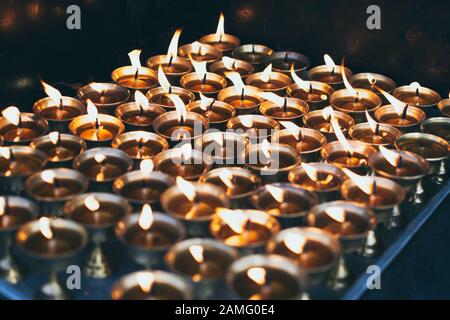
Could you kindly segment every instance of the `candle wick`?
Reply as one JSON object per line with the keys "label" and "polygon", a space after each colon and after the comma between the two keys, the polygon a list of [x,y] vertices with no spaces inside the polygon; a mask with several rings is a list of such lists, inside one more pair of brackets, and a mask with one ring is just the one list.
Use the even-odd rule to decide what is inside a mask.
{"label": "candle wick", "polygon": [[213,100],[209,105],[207,108],[207,110],[212,110],[212,108],[214,104],[216,101],[216,99],[213,99]]}
{"label": "candle wick", "polygon": [[400,156],[398,158],[397,164],[397,168],[401,168],[403,165],[403,158],[404,157]]}
{"label": "candle wick", "polygon": [[402,115],[402,119],[406,119],[407,114],[407,110],[409,106],[409,105],[406,104],[403,110]]}
{"label": "candle wick", "polygon": [[168,92],[170,95],[172,92],[172,86],[170,86]]}
{"label": "candle wick", "polygon": [[375,135],[377,135],[378,137],[379,133],[379,128],[380,126],[378,122],[376,125],[375,131]]}
{"label": "candle wick", "polygon": [[421,95],[419,93],[419,88],[416,88],[416,96],[417,96]]}
{"label": "candle wick", "polygon": [[284,98],[283,111],[285,113],[287,113],[287,98]]}
{"label": "candle wick", "polygon": [[207,74],[205,73],[202,80],[202,85],[205,85],[206,83],[206,78]]}
{"label": "candle wick", "polygon": [[61,98],[60,101],[59,106],[59,108],[62,112],[63,108],[63,98]]}
{"label": "candle wick", "polygon": [[376,196],[377,192],[377,184],[375,180],[374,179],[372,186],[372,191],[369,198],[370,207],[374,207],[375,205]]}
{"label": "candle wick", "polygon": [[139,107],[140,111],[140,115],[141,117],[144,113],[144,109],[140,104]]}
{"label": "candle wick", "polygon": [[335,69],[334,66],[331,72],[331,76],[334,77],[335,73]]}
{"label": "candle wick", "polygon": [[100,126],[99,120],[97,117],[95,123],[95,128],[98,130]]}
{"label": "candle wick", "polygon": [[356,94],[354,98],[354,102],[357,103],[359,102],[360,98],[359,92],[357,91],[356,90]]}
{"label": "candle wick", "polygon": [[172,65],[173,59],[173,55],[171,55],[169,61],[168,66],[171,67]]}
{"label": "candle wick", "polygon": [[220,34],[219,39],[219,43],[222,43],[222,34]]}
{"label": "candle wick", "polygon": [[139,74],[139,68],[137,68],[134,76],[134,81],[136,82],[138,80]]}
{"label": "candle wick", "polygon": [[236,61],[233,61],[232,68],[234,71],[236,68]]}
{"label": "candle wick", "polygon": [[4,199],[4,214],[7,215],[9,214],[9,196],[5,196]]}
{"label": "candle wick", "polygon": [[[288,55],[289,54],[285,53],[284,58],[284,63],[288,63]],[[293,66],[295,64],[292,64],[292,68]]]}
{"label": "candle wick", "polygon": [[245,97],[245,92],[243,87],[241,93],[241,99],[240,97],[241,101],[244,101]]}
{"label": "candle wick", "polygon": [[311,82],[309,88],[309,93],[312,94],[313,92],[313,87]]}
{"label": "candle wick", "polygon": [[253,43],[252,48],[252,53],[255,53],[255,46]]}

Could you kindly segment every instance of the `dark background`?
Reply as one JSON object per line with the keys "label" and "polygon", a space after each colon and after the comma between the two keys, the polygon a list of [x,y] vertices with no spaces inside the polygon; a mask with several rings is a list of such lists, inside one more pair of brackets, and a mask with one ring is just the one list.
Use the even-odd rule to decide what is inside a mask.
{"label": "dark background", "polygon": [[[391,77],[399,84],[407,84],[415,80],[438,91],[444,96],[448,95],[450,74],[450,27],[449,19],[450,3],[446,1],[412,0],[408,1],[344,0],[191,0],[187,1],[169,0],[0,0],[0,107],[16,104],[23,110],[28,110],[36,99],[44,95],[37,81],[40,77],[51,83],[55,84],[67,94],[72,92],[63,84],[69,84],[73,87],[91,80],[108,81],[110,72],[118,66],[128,64],[127,52],[135,48],[143,48],[142,60],[157,53],[165,53],[175,27],[183,28],[180,43],[191,42],[206,34],[215,32],[219,13],[223,11],[225,15],[225,31],[241,38],[242,43],[264,43],[276,50],[291,49],[305,54],[311,58],[312,65],[323,64],[322,55],[329,52],[338,63],[345,55],[347,64],[355,72],[369,71],[381,73]],[[366,27],[366,7],[371,4],[380,5],[382,13],[382,29],[370,31]],[[74,3],[81,7],[82,29],[71,31],[66,28],[66,7]]]}
{"label": "dark background", "polygon": [[[30,110],[33,102],[44,95],[38,81],[40,77],[69,94],[78,86],[92,80],[109,82],[111,70],[128,62],[127,52],[135,48],[143,48],[141,60],[156,54],[165,53],[175,28],[183,28],[180,44],[191,42],[206,34],[215,32],[219,13],[224,11],[226,32],[236,35],[245,43],[263,43],[277,50],[289,49],[303,53],[310,57],[313,65],[322,64],[323,53],[330,53],[337,62],[345,55],[347,64],[355,72],[378,72],[391,77],[400,85],[416,81],[439,91],[442,96],[447,96],[450,86],[450,1],[412,0],[408,1],[324,0],[191,0],[187,1],[165,0],[85,0],[81,1],[51,0],[0,0],[0,108],[15,104],[23,110]],[[450,282],[448,246],[449,238],[448,207],[450,199],[445,202],[382,277],[383,290],[368,293],[364,298],[450,298]],[[382,29],[371,31],[366,28],[366,7],[371,4],[380,5],[382,13]],[[66,7],[74,3],[81,7],[82,30],[69,31],[66,27]]]}

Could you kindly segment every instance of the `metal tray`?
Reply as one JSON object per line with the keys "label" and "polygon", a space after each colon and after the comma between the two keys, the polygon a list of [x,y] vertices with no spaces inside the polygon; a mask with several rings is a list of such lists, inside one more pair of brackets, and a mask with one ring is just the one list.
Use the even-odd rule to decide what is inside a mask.
{"label": "metal tray", "polygon": [[[310,294],[313,299],[338,299],[353,300],[361,298],[367,289],[367,280],[370,275],[365,272],[368,265],[377,265],[381,271],[385,270],[389,265],[403,249],[443,201],[450,193],[450,179],[438,189],[433,196],[419,212],[405,206],[402,210],[405,217],[408,221],[402,230],[393,230],[387,231],[380,227],[377,233],[379,240],[383,248],[378,256],[371,258],[365,258],[356,254],[350,255],[347,260],[351,271],[354,276],[349,286],[339,293],[324,286],[320,286],[312,289]],[[72,291],[73,299],[109,299],[109,292],[113,283],[124,274],[140,269],[139,266],[133,264],[130,259],[122,259],[127,253],[114,244],[113,248],[105,249],[110,252],[110,257],[116,268],[114,275],[106,279],[98,280],[82,277],[81,281],[82,289]],[[0,298],[22,300],[33,299],[35,291],[46,278],[46,274],[27,273],[22,282],[16,285],[12,285],[0,279]],[[223,295],[217,298],[225,299],[229,298],[225,289]]]}

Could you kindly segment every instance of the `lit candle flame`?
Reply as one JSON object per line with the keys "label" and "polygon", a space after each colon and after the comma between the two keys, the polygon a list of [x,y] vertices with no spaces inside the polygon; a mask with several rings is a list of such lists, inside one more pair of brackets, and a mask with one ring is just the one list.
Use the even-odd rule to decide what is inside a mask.
{"label": "lit candle flame", "polygon": [[154,168],[154,164],[152,160],[150,159],[145,159],[140,162],[140,171],[143,177],[147,177],[148,178],[152,172]]}
{"label": "lit candle flame", "polygon": [[202,61],[200,62],[196,61],[191,58],[191,62],[193,66],[198,79],[202,81],[205,79],[207,72],[207,63],[206,61]]}
{"label": "lit candle flame", "polygon": [[219,174],[219,177],[224,184],[225,185],[230,189],[234,187],[234,185],[232,181],[233,177],[233,173],[229,170],[225,168],[221,170]]}
{"label": "lit candle flame", "polygon": [[45,217],[41,217],[39,220],[39,227],[40,231],[45,238],[49,239],[49,240],[53,238],[53,233],[51,229],[51,222],[49,218]]}
{"label": "lit candle flame", "polygon": [[381,153],[388,162],[394,167],[398,167],[401,157],[397,152],[390,150],[383,146],[379,146],[379,149]]}
{"label": "lit candle flame", "polygon": [[161,65],[159,65],[158,68],[158,82],[165,92],[170,92],[171,85],[166,76]]}
{"label": "lit candle flame", "polygon": [[345,208],[339,207],[327,207],[329,208],[325,208],[325,213],[331,218],[336,221],[340,223],[344,223],[346,220],[346,216],[345,218],[346,213],[344,209]]}
{"label": "lit candle flame", "polygon": [[11,154],[12,152],[10,148],[8,147],[0,147],[0,156],[8,160],[11,158]]}
{"label": "lit candle flame", "polygon": [[1,197],[0,200],[0,216],[4,215],[6,210],[6,201],[4,197]]}
{"label": "lit candle flame", "polygon": [[142,50],[136,49],[128,53],[129,58],[131,63],[131,65],[136,71],[141,69],[140,56]]}
{"label": "lit candle flame", "polygon": [[307,241],[307,238],[300,234],[296,232],[288,232],[285,237],[284,239],[284,243],[287,248],[291,251],[298,255],[299,255],[304,252],[304,247]]}
{"label": "lit candle flame", "polygon": [[378,134],[377,131],[378,131],[377,129],[379,125],[370,115],[366,109],[365,112],[366,116],[369,126],[374,134]]}
{"label": "lit candle flame", "polygon": [[225,76],[232,82],[236,92],[236,94],[240,95],[243,94],[245,95],[245,85],[239,73],[234,71],[232,72],[225,72]]}
{"label": "lit candle flame", "polygon": [[149,102],[147,98],[141,91],[137,90],[136,89],[134,96],[134,97],[136,104],[138,107],[143,109],[144,110],[148,108]]}
{"label": "lit candle flame", "polygon": [[97,211],[100,207],[100,203],[96,198],[94,195],[88,195],[84,200],[84,205],[92,212]]}
{"label": "lit candle flame", "polygon": [[300,140],[301,130],[301,128],[294,123],[290,121],[279,121],[279,122],[283,127],[287,129],[289,133],[293,135],[297,141]]}
{"label": "lit candle flame", "polygon": [[272,153],[272,150],[270,142],[266,139],[264,139],[261,144],[261,150],[264,155],[266,158],[270,158]]}
{"label": "lit candle flame", "polygon": [[325,120],[329,121],[329,120],[334,118],[335,116],[334,110],[331,106],[325,107],[327,108],[322,109],[322,115]]}
{"label": "lit candle flame", "polygon": [[317,169],[313,166],[302,161],[301,166],[304,170],[307,176],[313,181],[318,181],[318,169]]}
{"label": "lit candle flame", "polygon": [[185,143],[185,144],[178,148],[181,160],[183,160],[185,161],[191,158],[192,152],[192,147],[190,143]]}
{"label": "lit candle flame", "polygon": [[62,98],[60,91],[53,87],[48,84],[42,80],[40,81],[46,93],[51,99],[54,103],[56,106],[60,106]]}
{"label": "lit candle flame", "polygon": [[272,64],[269,64],[263,71],[261,74],[261,81],[266,82],[264,83],[270,82],[271,78],[272,68]]}
{"label": "lit candle flame", "polygon": [[95,161],[100,164],[101,164],[105,161],[106,157],[104,154],[103,154],[97,153],[99,154],[95,154],[94,157]]}
{"label": "lit candle flame", "polygon": [[215,99],[214,98],[210,98],[205,96],[201,93],[199,93],[199,94],[201,101],[200,105],[201,109],[202,109],[206,111],[215,101]]}
{"label": "lit candle flame", "polygon": [[295,83],[303,90],[307,92],[309,92],[310,88],[306,81],[302,80],[296,73],[294,69],[294,64],[292,64],[290,70],[291,76]]}
{"label": "lit candle flame", "polygon": [[180,123],[184,122],[187,118],[187,112],[186,107],[183,101],[178,95],[172,94],[168,94],[167,96],[173,103],[175,107],[177,114],[178,123]]}
{"label": "lit candle flame", "polygon": [[359,99],[359,95],[358,91],[353,88],[349,82],[346,75],[345,69],[343,63],[342,66],[341,73],[344,84],[344,85],[346,89],[355,99]]}
{"label": "lit candle flame", "polygon": [[152,272],[142,271],[144,272],[140,272],[136,275],[136,279],[139,286],[143,292],[148,293],[150,292],[154,282],[154,276]]}
{"label": "lit candle flame", "polygon": [[224,27],[224,17],[223,13],[221,13],[219,19],[216,32],[215,34],[217,39],[220,41],[225,34]]}
{"label": "lit candle flame", "polygon": [[181,29],[177,29],[174,33],[169,45],[167,53],[166,62],[166,63],[170,64],[172,60],[176,59],[177,55],[179,38],[181,34],[182,30]]}
{"label": "lit candle flame", "polygon": [[53,145],[57,145],[59,142],[60,137],[60,133],[56,131],[52,131],[54,132],[50,132],[49,135],[48,134],[50,140]]}
{"label": "lit candle flame", "polygon": [[353,152],[354,154],[354,149],[349,142],[345,137],[336,117],[331,119],[331,124],[333,128],[333,130],[335,134],[337,139],[345,150],[346,151],[352,154]]}
{"label": "lit candle flame", "polygon": [[149,230],[153,223],[154,219],[152,209],[150,205],[148,204],[144,204],[141,211],[138,222],[138,225],[144,230]]}
{"label": "lit candle flame", "polygon": [[55,175],[54,171],[49,170],[45,170],[41,172],[41,177],[43,181],[49,184],[54,184],[55,180]]}
{"label": "lit candle flame", "polygon": [[285,104],[286,98],[281,97],[274,93],[270,92],[259,92],[258,95],[262,98],[274,103],[275,104],[278,106],[282,107]]}
{"label": "lit candle flame", "polygon": [[375,77],[370,73],[367,74],[367,79],[370,84],[372,85],[376,84],[377,81]]}
{"label": "lit candle flame", "polygon": [[223,56],[222,59],[223,65],[224,65],[226,69],[230,70],[234,70],[235,68],[236,59],[231,58],[226,56]]}
{"label": "lit candle flame", "polygon": [[242,234],[249,219],[249,217],[241,210],[234,210],[223,208],[218,208],[217,213],[222,221],[227,225],[237,234]]}
{"label": "lit candle flame", "polygon": [[204,250],[202,246],[198,245],[193,245],[189,247],[189,251],[190,253],[197,263],[202,264],[204,261]]}
{"label": "lit candle flame", "polygon": [[417,92],[421,89],[421,85],[417,82],[412,82],[409,86]]}
{"label": "lit candle flame", "polygon": [[101,93],[105,91],[107,89],[107,85],[102,83],[101,83],[94,82],[89,84],[92,89],[97,92]]}
{"label": "lit candle flame", "polygon": [[241,124],[247,128],[252,128],[254,124],[252,115],[242,115],[241,114],[240,119]]}
{"label": "lit candle flame", "polygon": [[284,201],[284,196],[285,194],[283,189],[270,185],[266,185],[265,188],[278,203],[283,203]]}
{"label": "lit candle flame", "polygon": [[191,183],[182,178],[183,177],[178,176],[176,179],[176,183],[178,188],[185,196],[189,201],[193,202],[195,199],[196,193],[195,186]]}
{"label": "lit candle flame", "polygon": [[89,99],[87,99],[87,114],[90,121],[94,123],[97,122],[98,116],[98,111],[94,103]]}
{"label": "lit candle flame", "polygon": [[407,104],[399,100],[387,92],[382,89],[378,87],[377,88],[385,97],[390,103],[393,107],[397,114],[400,116],[403,114],[405,107],[407,107]]}
{"label": "lit candle flame", "polygon": [[[192,51],[198,54],[199,55],[204,55],[206,53],[206,49],[200,42],[196,41],[192,43]],[[191,58],[191,60],[195,60],[193,59]],[[206,62],[205,63],[206,65]]]}
{"label": "lit candle flame", "polygon": [[374,178],[366,176],[361,176],[346,168],[342,168],[342,169],[347,176],[355,183],[355,185],[368,195],[372,195],[374,191]]}
{"label": "lit candle flame", "polygon": [[334,72],[334,70],[336,67],[335,63],[331,57],[330,55],[326,54],[324,56],[324,60],[326,65],[328,68],[330,72]]}
{"label": "lit candle flame", "polygon": [[2,115],[6,118],[8,122],[16,126],[18,126],[20,123],[20,112],[18,108],[14,106],[10,106],[8,107],[2,111]]}
{"label": "lit candle flame", "polygon": [[264,268],[260,267],[252,267],[247,270],[247,276],[258,285],[263,286],[266,284],[266,271]]}

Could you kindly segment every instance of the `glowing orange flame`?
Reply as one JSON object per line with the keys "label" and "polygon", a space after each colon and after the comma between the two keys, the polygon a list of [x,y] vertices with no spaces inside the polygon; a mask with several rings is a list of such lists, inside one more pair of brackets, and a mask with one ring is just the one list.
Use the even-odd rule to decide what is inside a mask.
{"label": "glowing orange flame", "polygon": [[149,104],[149,102],[147,98],[141,91],[137,90],[136,89],[134,96],[135,102],[137,106],[143,109],[147,109]]}
{"label": "glowing orange flame", "polygon": [[388,149],[383,146],[379,146],[379,149],[381,153],[384,157],[393,167],[397,167],[399,165],[401,157],[397,152],[393,151]]}
{"label": "glowing orange flame", "polygon": [[89,210],[93,212],[98,210],[100,207],[100,203],[96,198],[94,195],[88,195],[84,200],[84,204]]}
{"label": "glowing orange flame", "polygon": [[307,92],[311,89],[310,88],[308,84],[297,75],[294,69],[294,64],[292,64],[290,70],[291,76],[295,83],[303,90]]}
{"label": "glowing orange flame", "polygon": [[271,78],[272,68],[272,64],[269,64],[263,71],[261,74],[261,81],[266,82],[264,83],[270,82]]}
{"label": "glowing orange flame", "polygon": [[313,181],[318,181],[318,174],[319,170],[315,168],[315,167],[304,162],[303,163],[302,161],[301,166],[304,170],[307,176]]}
{"label": "glowing orange flame", "polygon": [[224,184],[225,185],[229,188],[233,188],[234,186],[234,185],[232,181],[233,177],[233,173],[229,170],[225,168],[221,170],[219,174],[219,177]]}
{"label": "glowing orange flame", "polygon": [[225,76],[232,82],[236,90],[237,95],[241,95],[244,90],[244,95],[245,93],[245,84],[244,84],[240,75],[238,72],[225,72]]}
{"label": "glowing orange flame", "polygon": [[331,59],[330,55],[326,54],[324,56],[324,60],[326,65],[331,73],[332,72],[333,72],[336,67],[336,65],[332,58]]}
{"label": "glowing orange flame", "polygon": [[208,110],[208,106],[209,107],[213,104],[215,100],[214,98],[210,98],[205,96],[201,93],[199,93],[201,101],[200,105],[201,109],[206,110],[204,111]]}
{"label": "glowing orange flame", "polygon": [[139,286],[143,292],[148,293],[151,291],[154,281],[154,276],[152,272],[144,271],[137,273],[136,278],[137,282]]}
{"label": "glowing orange flame", "polygon": [[138,225],[144,230],[149,230],[153,223],[154,219],[152,209],[150,205],[148,204],[144,204],[141,211],[138,222]]}
{"label": "glowing orange flame", "polygon": [[50,140],[52,144],[57,145],[59,142],[60,137],[60,133],[56,131],[52,131],[54,132],[50,132],[49,135],[48,134]]}
{"label": "glowing orange flame", "polygon": [[296,139],[298,142],[299,138],[300,140],[301,128],[294,123],[290,121],[279,121],[279,122],[283,127],[287,129],[289,133],[293,135]]}
{"label": "glowing orange flame", "polygon": [[242,125],[248,128],[252,128],[254,124],[253,119],[254,118],[250,115],[244,115],[240,116],[240,121]]}
{"label": "glowing orange flame", "polygon": [[140,162],[140,171],[143,177],[149,177],[152,172],[154,168],[154,164],[152,160],[150,159],[145,159]]}
{"label": "glowing orange flame", "polygon": [[335,132],[336,137],[342,146],[347,152],[352,153],[354,152],[354,149],[345,137],[339,124],[337,119],[336,118],[332,118],[331,120],[331,124],[333,128],[334,134]]}
{"label": "glowing orange flame", "polygon": [[57,106],[59,106],[61,104],[62,96],[60,92],[55,88],[51,86],[42,80],[40,81],[46,93],[51,99],[55,104]]}
{"label": "glowing orange flame", "polygon": [[94,103],[89,99],[87,99],[87,115],[90,121],[95,123],[97,121],[98,117],[98,111]]}
{"label": "glowing orange flame", "polygon": [[417,82],[412,82],[409,86],[415,90],[417,91],[421,89],[421,85]]}
{"label": "glowing orange flame", "polygon": [[11,158],[11,152],[12,152],[10,148],[8,147],[0,147],[0,156],[8,160]]}
{"label": "glowing orange flame", "polygon": [[193,245],[189,247],[189,251],[190,253],[197,263],[202,264],[204,261],[204,250],[202,246],[198,245]]}
{"label": "glowing orange flame", "polygon": [[167,97],[172,101],[175,106],[175,107],[177,114],[178,121],[179,123],[184,122],[187,118],[187,111],[185,105],[183,101],[178,95],[172,94],[168,94]]}
{"label": "glowing orange flame", "polygon": [[327,207],[329,208],[325,208],[325,213],[331,218],[336,221],[340,223],[344,223],[346,220],[346,213],[344,209],[345,208],[339,207]]}
{"label": "glowing orange flame", "polygon": [[322,115],[325,120],[329,121],[329,120],[334,118],[335,116],[335,114],[333,108],[331,106],[325,107],[327,108],[322,109]]}
{"label": "glowing orange flame", "polygon": [[100,93],[105,91],[108,87],[106,84],[93,82],[89,84],[92,89],[97,92],[101,92]]}
{"label": "glowing orange flame", "polygon": [[50,184],[54,184],[55,178],[55,173],[53,171],[49,170],[45,170],[41,172],[41,177],[43,181]]}
{"label": "glowing orange flame", "polygon": [[377,130],[378,124],[375,120],[374,121],[368,112],[367,110],[365,111],[367,120],[369,125],[371,129],[374,134],[377,134]]}
{"label": "glowing orange flame", "polygon": [[224,65],[226,69],[230,70],[234,70],[235,68],[236,59],[231,58],[226,56],[223,56],[222,59],[223,65]]}
{"label": "glowing orange flame", "polygon": [[207,63],[208,62],[204,61],[199,62],[192,59],[191,58],[191,62],[193,66],[198,79],[203,81],[207,73]]}
{"label": "glowing orange flame", "polygon": [[346,168],[341,168],[344,172],[355,184],[359,188],[365,193],[368,195],[372,195],[374,191],[374,179],[373,177],[363,176],[357,174]]}
{"label": "glowing orange flame", "polygon": [[258,285],[263,286],[266,284],[266,271],[264,268],[260,267],[252,267],[247,270],[247,276]]}
{"label": "glowing orange flame", "polygon": [[171,85],[166,76],[161,65],[159,65],[158,68],[158,81],[160,85],[164,90],[165,92],[169,92],[170,90]]}
{"label": "glowing orange flame", "polygon": [[284,243],[285,245],[288,249],[296,254],[300,255],[304,251],[304,247],[307,241],[306,237],[298,233],[293,231],[294,232],[288,232],[285,237],[284,239]]}
{"label": "glowing orange flame", "polygon": [[258,94],[261,98],[265,99],[274,103],[278,106],[280,106],[280,107],[284,105],[286,98],[283,98],[279,96],[274,93],[270,92],[259,92]]}
{"label": "glowing orange flame", "polygon": [[267,139],[264,139],[261,144],[261,150],[264,155],[266,158],[270,158],[272,153],[272,150],[271,145]]}
{"label": "glowing orange flame", "polygon": [[376,79],[372,74],[368,73],[367,75],[367,79],[369,83],[373,85],[374,83],[375,85],[377,81]]}
{"label": "glowing orange flame", "polygon": [[177,57],[178,46],[179,38],[181,34],[182,30],[181,29],[177,29],[173,35],[173,36],[170,42],[167,53],[166,62],[168,64]]}
{"label": "glowing orange flame", "polygon": [[346,89],[355,99],[359,99],[359,93],[352,87],[347,78],[345,70],[344,65],[342,65],[341,73],[344,84],[344,85]]}
{"label": "glowing orange flame", "polygon": [[402,115],[404,110],[407,105],[390,94],[382,89],[378,87],[376,88],[383,94],[393,107],[397,114],[400,116]]}
{"label": "glowing orange flame", "polygon": [[215,34],[217,39],[220,40],[223,36],[225,34],[224,27],[224,17],[223,13],[221,13],[219,19],[217,27],[216,34]]}
{"label": "glowing orange flame", "polygon": [[183,177],[178,176],[176,179],[176,183],[178,188],[185,196],[190,202],[194,201],[196,194],[195,186],[191,183],[182,178]]}
{"label": "glowing orange flame", "polygon": [[237,234],[242,234],[249,219],[249,217],[241,210],[232,210],[224,208],[218,208],[217,213],[222,221],[227,225]]}
{"label": "glowing orange flame", "polygon": [[49,218],[45,217],[41,217],[39,220],[39,228],[42,235],[49,240],[53,238],[53,233],[51,229],[51,222]]}
{"label": "glowing orange flame", "polygon": [[136,49],[128,53],[129,58],[133,69],[137,70],[141,69],[140,56],[142,50]]}
{"label": "glowing orange flame", "polygon": [[270,185],[266,185],[265,188],[278,203],[283,203],[284,201],[284,196],[285,194],[283,189]]}
{"label": "glowing orange flame", "polygon": [[8,122],[16,126],[18,126],[20,123],[20,112],[18,108],[14,106],[10,106],[8,107],[2,111],[2,115],[6,118]]}
{"label": "glowing orange flame", "polygon": [[102,154],[98,153],[99,154],[95,154],[94,158],[96,162],[100,164],[104,162],[106,160],[106,156]]}

